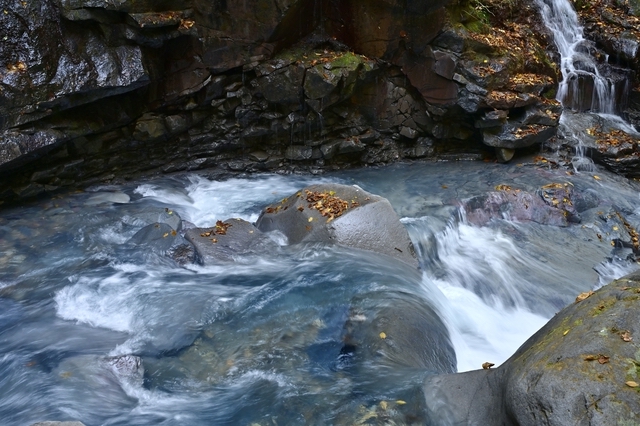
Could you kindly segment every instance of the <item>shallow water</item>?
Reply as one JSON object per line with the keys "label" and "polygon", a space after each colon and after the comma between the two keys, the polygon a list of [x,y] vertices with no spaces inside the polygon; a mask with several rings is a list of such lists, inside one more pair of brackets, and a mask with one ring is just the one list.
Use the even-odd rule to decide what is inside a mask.
{"label": "shallow water", "polygon": [[[483,362],[502,363],[556,312],[572,302],[577,295],[639,268],[628,249],[611,247],[613,238],[629,239],[616,211],[635,227],[640,223],[640,203],[637,184],[600,170],[575,173],[542,161],[523,160],[522,164],[454,163],[407,164],[326,175],[322,177],[266,175],[215,182],[198,175],[184,175],[71,194],[21,208],[0,210],[0,417],[6,425],[27,425],[40,420],[81,420],[87,425],[376,424],[392,420],[401,425],[426,423],[418,388],[429,371],[400,366],[391,359],[355,357],[343,351],[345,327],[356,306],[363,318],[397,304],[437,313],[446,326],[456,352],[458,372],[479,368]],[[198,226],[207,227],[233,216],[255,221],[265,204],[284,198],[308,184],[323,182],[351,183],[389,199],[408,230],[419,255],[421,271],[408,270],[406,265],[370,253],[318,245],[282,246],[280,251],[216,266],[179,265],[161,254],[126,243],[153,216],[169,211]],[[549,182],[570,182],[577,193],[589,195],[590,205],[581,212],[582,223],[559,227],[496,218],[483,228],[466,222],[459,209],[460,201],[493,190],[499,183],[530,192]],[[142,357],[144,376],[114,374],[108,358],[130,354]]]}

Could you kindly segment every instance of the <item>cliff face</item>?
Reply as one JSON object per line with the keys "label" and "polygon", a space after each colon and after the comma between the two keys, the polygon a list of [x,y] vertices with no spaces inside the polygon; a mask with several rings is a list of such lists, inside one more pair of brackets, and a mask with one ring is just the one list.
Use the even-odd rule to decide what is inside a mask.
{"label": "cliff face", "polygon": [[[533,5],[520,0],[360,0],[247,0],[242,2],[190,0],[31,0],[0,0],[0,25],[5,29],[0,50],[0,168],[0,200],[28,197],[63,188],[129,178],[136,175],[208,168],[217,173],[264,171],[312,171],[410,159],[482,154],[484,147],[494,147],[503,160],[517,149],[543,142],[555,134],[560,110],[553,98],[558,75],[550,39],[545,34]],[[638,49],[620,66],[637,70]]]}

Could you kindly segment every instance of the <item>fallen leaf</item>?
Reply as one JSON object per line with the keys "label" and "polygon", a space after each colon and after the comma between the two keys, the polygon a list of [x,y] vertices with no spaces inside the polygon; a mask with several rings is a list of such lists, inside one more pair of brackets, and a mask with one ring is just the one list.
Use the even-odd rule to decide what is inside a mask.
{"label": "fallen leaf", "polygon": [[593,175],[593,178],[596,180],[601,180],[601,178],[599,176],[595,175]]}
{"label": "fallen leaf", "polygon": [[406,403],[406,401],[402,400],[396,400],[396,402],[395,400],[396,404],[401,405],[405,405]]}
{"label": "fallen leaf", "polygon": [[576,303],[580,302],[595,294],[594,291],[590,291],[588,292],[584,292],[579,294],[576,298],[575,303]]}
{"label": "fallen leaf", "polygon": [[592,361],[598,359],[598,356],[594,355],[589,355],[585,356],[584,360],[587,361]]}
{"label": "fallen leaf", "polygon": [[379,405],[382,410],[387,410],[388,406],[388,403],[385,401],[381,401]]}
{"label": "fallen leaf", "polygon": [[633,381],[628,381],[624,383],[626,384],[626,385],[630,387],[633,387],[634,388],[639,386],[637,382]]}
{"label": "fallen leaf", "polygon": [[495,365],[494,363],[486,362],[485,361],[482,365],[482,368],[486,370],[489,369]]}
{"label": "fallen leaf", "polygon": [[570,330],[568,328],[565,332],[564,330],[563,336],[566,336],[568,334]]}
{"label": "fallen leaf", "polygon": [[598,360],[599,364],[604,364],[609,362],[609,356],[606,356],[601,354],[600,356],[599,354]]}
{"label": "fallen leaf", "polygon": [[312,222],[313,221],[313,217],[309,217],[308,220],[308,222]]}
{"label": "fallen leaf", "polygon": [[386,337],[387,337],[385,332],[380,332],[379,337],[382,339],[386,339]]}
{"label": "fallen leaf", "polygon": [[621,339],[626,342],[630,342],[632,341],[632,337],[629,331],[624,331],[620,333],[620,335]]}

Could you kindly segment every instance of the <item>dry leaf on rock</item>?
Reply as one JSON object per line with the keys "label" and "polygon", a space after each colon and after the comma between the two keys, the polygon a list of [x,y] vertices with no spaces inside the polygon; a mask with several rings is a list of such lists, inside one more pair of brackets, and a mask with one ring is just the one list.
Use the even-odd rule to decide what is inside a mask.
{"label": "dry leaf on rock", "polygon": [[584,292],[579,294],[576,298],[575,302],[577,303],[582,301],[586,299],[594,294],[594,291],[590,291],[588,292]]}

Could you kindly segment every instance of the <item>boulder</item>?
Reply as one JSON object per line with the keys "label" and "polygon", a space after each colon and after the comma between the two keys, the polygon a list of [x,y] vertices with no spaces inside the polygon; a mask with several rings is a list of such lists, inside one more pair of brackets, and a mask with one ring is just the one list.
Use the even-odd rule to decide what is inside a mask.
{"label": "boulder", "polygon": [[258,255],[277,251],[279,246],[271,239],[252,224],[244,220],[235,218],[217,222],[215,226],[208,228],[193,228],[186,231],[185,238],[195,247],[196,257],[198,262],[205,265],[218,263],[235,261],[239,256]]}
{"label": "boulder", "polygon": [[433,374],[453,373],[456,369],[456,355],[451,343],[447,328],[433,308],[418,296],[398,292],[387,291],[362,295],[352,300],[343,338],[344,343],[339,360],[343,367],[347,364],[358,364],[359,368],[365,369],[371,365],[378,369],[382,365],[392,368],[413,368]]}
{"label": "boulder", "polygon": [[580,222],[580,217],[572,202],[573,189],[569,184],[551,183],[540,188],[536,193],[532,193],[505,185],[498,185],[495,191],[463,201],[462,206],[468,221],[476,225],[486,225],[491,219],[505,219],[519,221],[530,221],[546,225],[563,226],[568,226],[569,222]]}
{"label": "boulder", "polygon": [[289,244],[312,242],[331,243],[384,254],[402,261],[414,267],[419,266],[407,231],[401,223],[391,204],[385,198],[371,194],[355,186],[331,184],[309,186],[277,203],[268,206],[261,214],[256,223],[256,227],[264,232],[279,231],[287,237]]}
{"label": "boulder", "polygon": [[636,340],[640,332],[640,273],[636,272],[610,283],[597,291],[580,294],[575,303],[563,309],[542,328],[521,346],[513,356],[498,368],[451,375],[435,376],[426,379],[424,389],[431,416],[438,424],[498,425],[511,424],[523,426],[559,426],[571,424],[637,424],[640,420],[640,400],[637,395],[640,384],[640,352]]}

